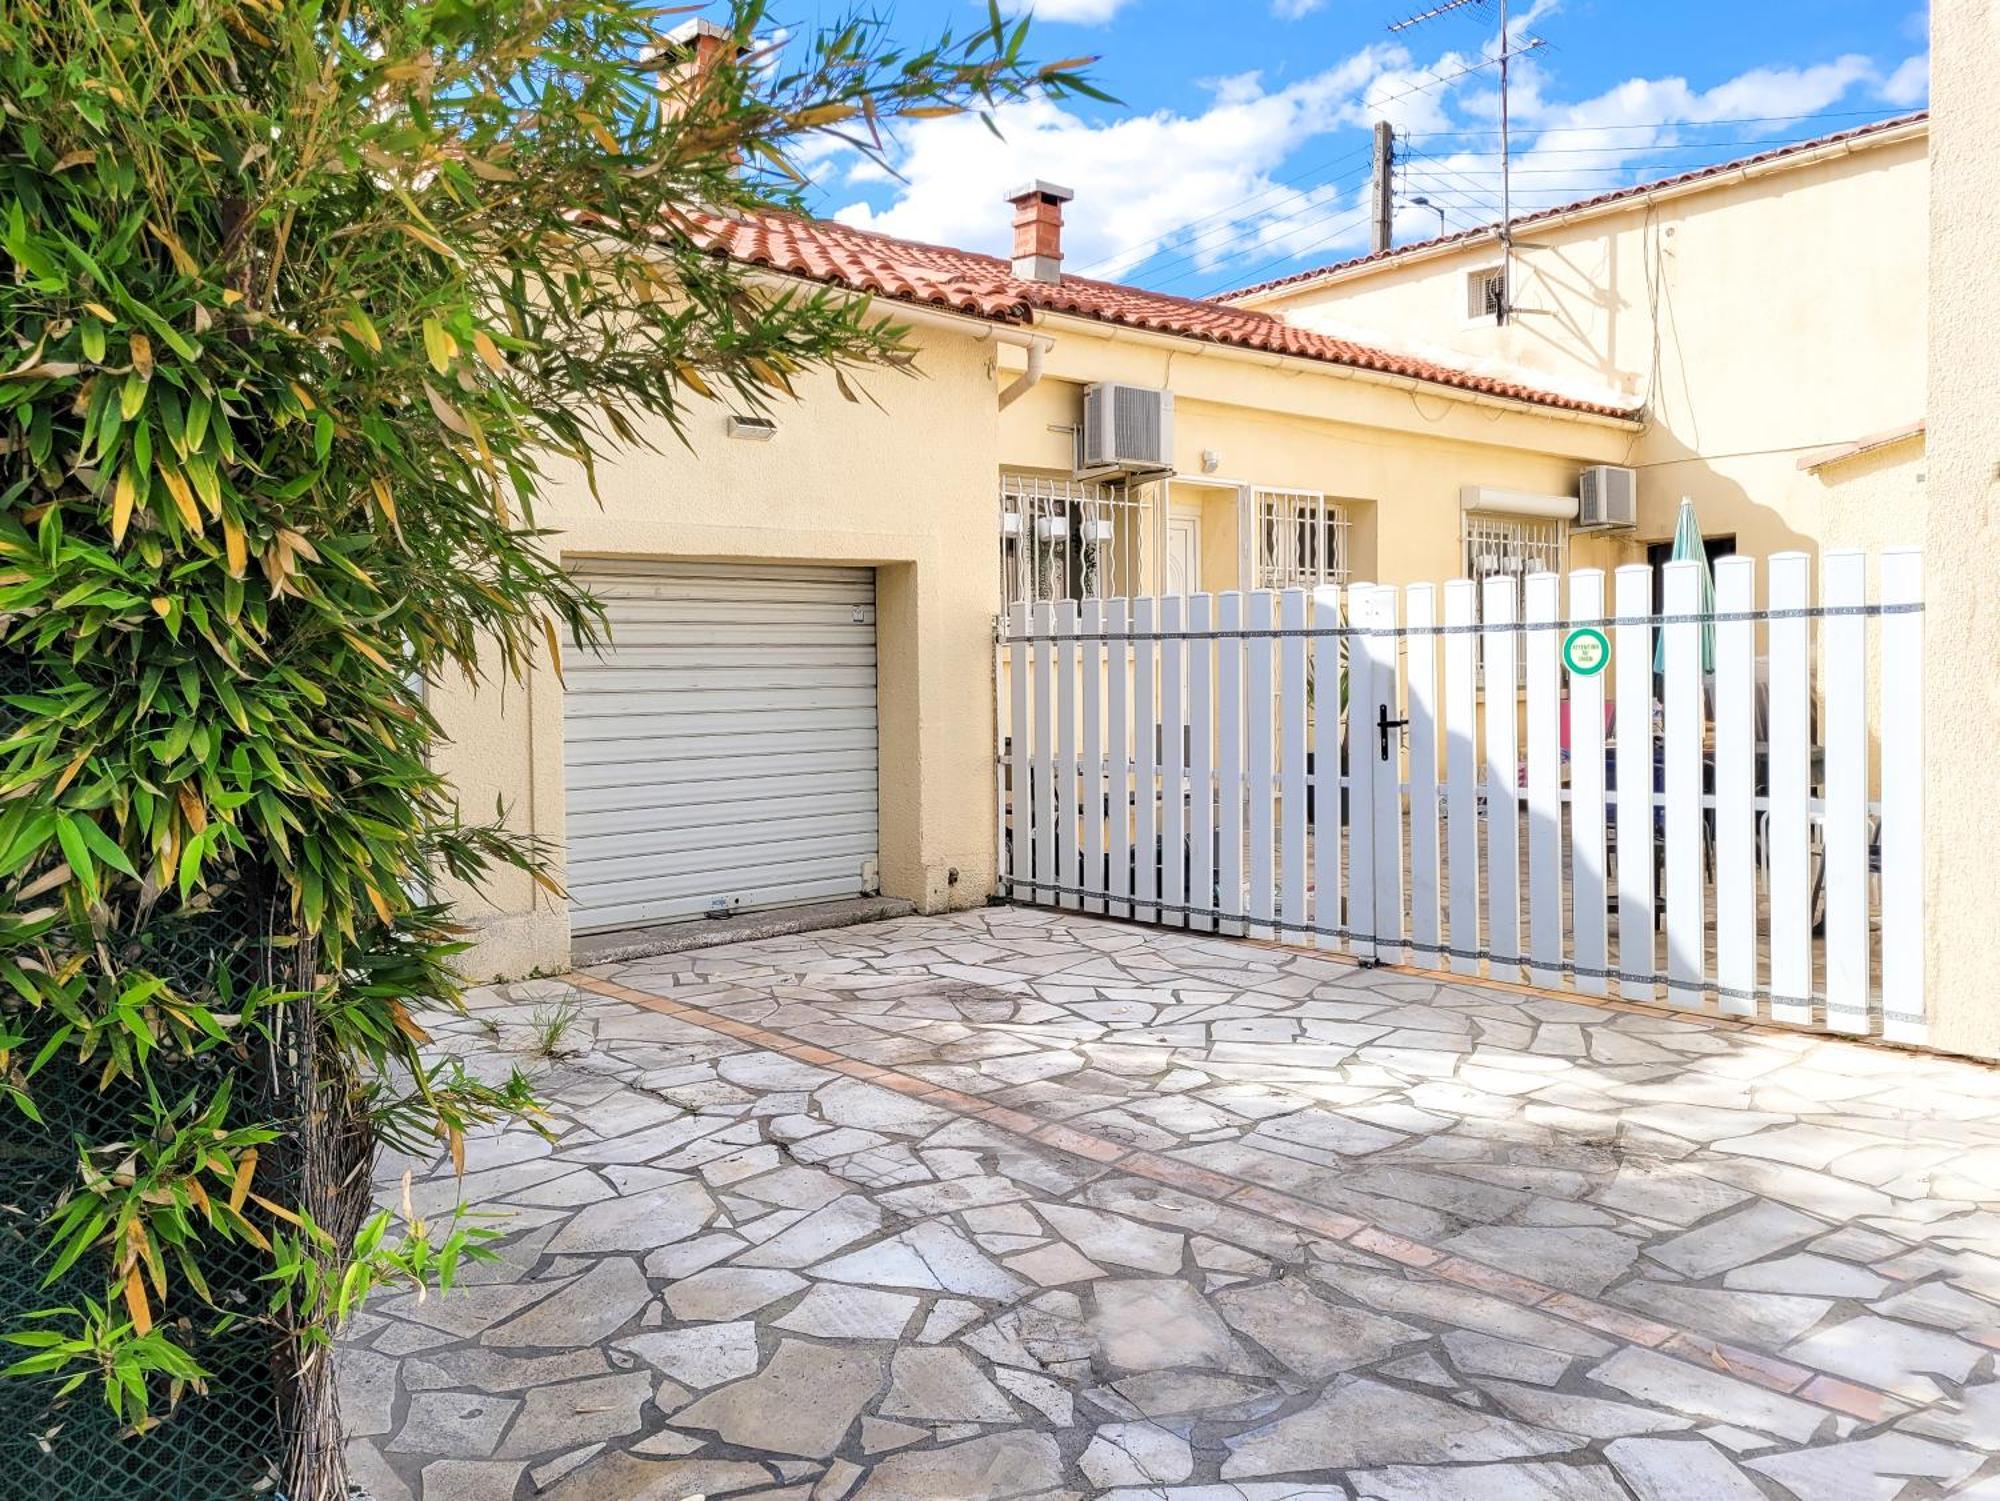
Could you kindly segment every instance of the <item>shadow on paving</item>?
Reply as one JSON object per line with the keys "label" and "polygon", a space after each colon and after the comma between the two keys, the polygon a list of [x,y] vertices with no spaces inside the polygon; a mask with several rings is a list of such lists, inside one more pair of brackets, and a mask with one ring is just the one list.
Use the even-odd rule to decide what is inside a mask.
{"label": "shadow on paving", "polygon": [[[356,1321],[340,1361],[356,1477],[377,1501],[674,1501],[687,1496],[881,1501],[1088,1496],[1175,1501],[1677,1498],[2000,1498],[2000,1072],[1812,1036],[1729,1030],[1665,1012],[1631,1014],[1365,970],[1305,953],[1043,911],[1000,908],[741,944],[601,968],[592,979],[653,998],[643,1005],[549,980],[482,991],[470,1017],[435,1021],[438,1044],[497,1074],[525,1061],[556,1105],[555,1141],[514,1130],[473,1143],[463,1183],[444,1160],[383,1164],[385,1203],[409,1169],[424,1213],[467,1199],[506,1214],[501,1257],[444,1298],[384,1297]],[[581,1007],[552,1058],[527,1057],[536,1021],[569,1001]]]}

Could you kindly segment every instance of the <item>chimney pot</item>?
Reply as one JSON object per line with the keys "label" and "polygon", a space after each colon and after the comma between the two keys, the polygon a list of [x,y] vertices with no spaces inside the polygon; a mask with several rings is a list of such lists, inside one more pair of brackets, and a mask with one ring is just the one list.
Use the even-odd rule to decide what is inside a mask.
{"label": "chimney pot", "polygon": [[1063,204],[1074,198],[1073,191],[1038,179],[1006,195],[1014,210],[1014,245],[1011,270],[1017,278],[1052,284],[1061,281]]}

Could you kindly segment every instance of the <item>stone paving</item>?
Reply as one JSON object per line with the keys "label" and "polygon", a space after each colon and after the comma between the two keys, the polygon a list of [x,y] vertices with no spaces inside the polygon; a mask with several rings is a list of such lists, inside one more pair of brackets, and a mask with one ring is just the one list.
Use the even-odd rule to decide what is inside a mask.
{"label": "stone paving", "polygon": [[[495,1073],[531,1065],[554,1108],[553,1140],[516,1129],[473,1142],[463,1183],[444,1160],[384,1164],[381,1194],[435,1214],[461,1197],[503,1212],[501,1254],[445,1297],[383,1296],[355,1321],[340,1366],[357,1480],[379,1501],[748,1501],[960,1501],[1101,1496],[1116,1501],[1600,1501],[2000,1499],[2000,1071],[1829,1039],[1367,970],[1297,951],[1043,911],[996,908],[690,952],[481,992],[469,1016],[435,1022],[438,1044]],[[563,1057],[525,1062],[534,1013],[570,997],[583,1006]]]}

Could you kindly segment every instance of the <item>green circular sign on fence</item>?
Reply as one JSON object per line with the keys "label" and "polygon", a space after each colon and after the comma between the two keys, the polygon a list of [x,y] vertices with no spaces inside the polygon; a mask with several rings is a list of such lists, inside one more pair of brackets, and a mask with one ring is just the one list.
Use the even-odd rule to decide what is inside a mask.
{"label": "green circular sign on fence", "polygon": [[1609,662],[1611,653],[1610,643],[1605,633],[1593,626],[1573,629],[1565,638],[1562,650],[1564,664],[1573,675],[1587,677],[1600,673]]}

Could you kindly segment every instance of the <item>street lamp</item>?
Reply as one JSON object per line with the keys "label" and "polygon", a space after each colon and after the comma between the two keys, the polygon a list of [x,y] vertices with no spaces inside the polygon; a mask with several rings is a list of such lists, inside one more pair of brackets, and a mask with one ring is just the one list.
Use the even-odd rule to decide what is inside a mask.
{"label": "street lamp", "polygon": [[1433,202],[1426,196],[1418,196],[1408,200],[1415,206],[1430,208],[1437,213],[1439,221],[1438,237],[1442,239],[1446,230],[1446,219],[1443,207]]}

